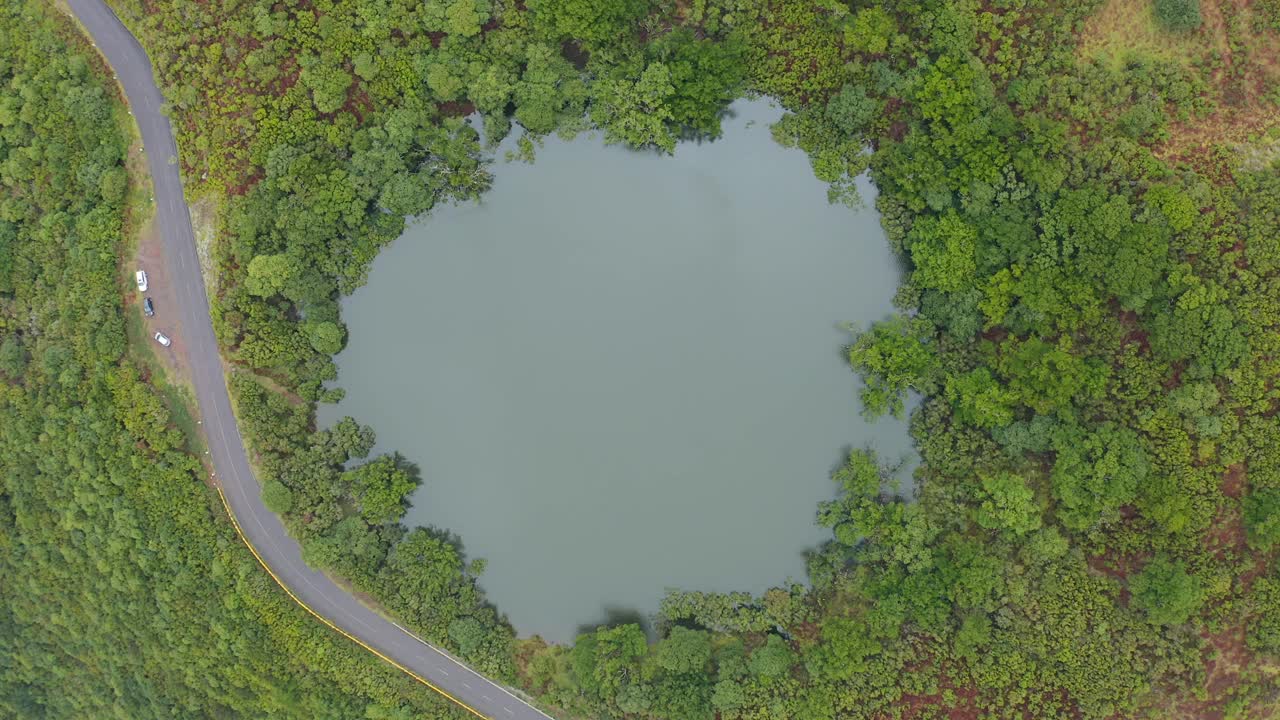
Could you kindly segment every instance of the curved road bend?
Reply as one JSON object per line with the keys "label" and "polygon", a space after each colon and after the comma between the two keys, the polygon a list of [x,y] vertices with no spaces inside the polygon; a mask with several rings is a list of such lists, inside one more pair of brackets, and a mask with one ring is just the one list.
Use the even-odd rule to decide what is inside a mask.
{"label": "curved road bend", "polygon": [[123,87],[142,136],[154,185],[158,219],[171,279],[174,283],[183,335],[213,465],[228,502],[244,534],[272,571],[301,601],[335,625],[446,692],[473,711],[496,720],[551,720],[548,716],[519,699],[503,686],[482,676],[364,606],[323,574],[309,568],[302,559],[299,545],[286,532],[279,518],[261,503],[259,486],[249,468],[244,446],[231,409],[197,255],[193,231],[177,165],[168,160],[178,155],[168,120],[160,111],[163,98],[156,85],[146,52],[102,0],[68,0],[72,10],[114,70]]}

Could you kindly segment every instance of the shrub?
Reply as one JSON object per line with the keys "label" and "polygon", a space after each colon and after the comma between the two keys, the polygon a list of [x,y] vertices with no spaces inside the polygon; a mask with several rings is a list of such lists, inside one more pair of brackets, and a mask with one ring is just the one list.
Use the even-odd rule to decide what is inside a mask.
{"label": "shrub", "polygon": [[1154,0],[1154,11],[1157,20],[1164,29],[1173,32],[1186,32],[1198,28],[1202,22],[1199,4],[1199,0]]}
{"label": "shrub", "polygon": [[293,506],[293,494],[288,488],[278,481],[270,480],[263,484],[262,496],[264,505],[274,513],[281,514],[289,512]]}

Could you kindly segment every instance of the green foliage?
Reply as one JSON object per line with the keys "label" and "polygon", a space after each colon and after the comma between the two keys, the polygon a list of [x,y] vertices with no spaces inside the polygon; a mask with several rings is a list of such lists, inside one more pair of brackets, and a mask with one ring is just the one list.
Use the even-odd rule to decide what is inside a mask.
{"label": "green foliage", "polygon": [[982,487],[986,497],[978,508],[975,518],[978,525],[988,529],[1011,533],[1016,536],[1024,535],[1041,527],[1042,522],[1034,493],[1019,476],[1011,473],[998,473],[982,478]]}
{"label": "green foliage", "polygon": [[1153,0],[1153,5],[1155,16],[1160,25],[1167,30],[1174,32],[1186,32],[1198,28],[1202,22],[1199,0]]}
{"label": "green foliage", "polygon": [[293,507],[293,494],[289,489],[277,480],[269,480],[263,484],[262,496],[264,505],[270,510],[278,514],[284,514],[290,512]]}
{"label": "green foliage", "polygon": [[1163,555],[1158,555],[1130,580],[1130,588],[1135,606],[1146,612],[1149,621],[1155,624],[1172,625],[1184,623],[1199,610],[1204,598],[1202,583],[1195,576],[1188,573],[1185,564]]}
{"label": "green foliage", "polygon": [[460,713],[433,693],[321,625],[278,588],[236,536],[195,457],[186,454],[165,403],[126,354],[118,259],[125,251],[124,136],[115,119],[128,117],[115,103],[115,85],[92,70],[99,61],[68,19],[43,2],[13,2],[0,7],[0,163],[0,241],[23,280],[0,291],[0,373],[0,586],[0,715],[7,718],[382,717],[460,718]]}
{"label": "green foliage", "polygon": [[863,375],[865,385],[860,396],[865,414],[873,417],[888,412],[900,417],[904,408],[902,397],[906,390],[928,391],[932,385],[930,375],[937,360],[926,343],[927,329],[922,323],[898,315],[890,319],[872,326],[869,331],[859,334],[848,351],[850,364]]}
{"label": "green foliage", "polygon": [[534,16],[534,21],[541,30],[554,39],[570,38],[588,45],[602,45],[635,32],[640,18],[647,10],[650,4],[649,0],[530,0],[527,5]]}
{"label": "green foliage", "polygon": [[726,106],[741,93],[745,79],[743,45],[735,35],[722,42],[697,38],[690,29],[684,28],[672,32],[649,45],[646,51],[652,60],[668,68],[673,91],[665,103],[671,114],[671,121],[680,128],[688,129],[694,133],[714,137],[720,135],[720,117]]}
{"label": "green foliage", "polygon": [[443,32],[451,36],[466,37],[473,37],[479,34],[483,25],[488,21],[492,12],[492,4],[487,0],[431,0],[424,4],[422,9],[425,26],[433,32]]}
{"label": "green foliage", "polygon": [[880,103],[868,96],[864,89],[857,85],[847,84],[827,102],[826,116],[837,129],[846,135],[855,136],[861,135],[881,113]]}
{"label": "green foliage", "polygon": [[922,220],[915,225],[907,238],[916,269],[912,277],[913,282],[923,288],[932,288],[948,292],[959,290],[968,284],[976,272],[977,231],[956,214],[950,213],[935,221],[931,218]]}
{"label": "green foliage", "polygon": [[354,496],[358,499],[361,514],[366,521],[374,525],[398,520],[407,507],[407,497],[416,487],[418,483],[398,458],[383,456],[344,474],[344,482],[352,487]]}
{"label": "green foliage", "polygon": [[891,14],[882,7],[867,7],[858,10],[854,16],[853,20],[845,29],[845,40],[856,51],[872,55],[880,55],[886,53],[897,34],[897,23]]}
{"label": "green foliage", "polygon": [[1076,530],[1085,530],[1102,523],[1115,522],[1119,517],[1119,509],[1133,501],[1149,474],[1150,464],[1137,436],[1132,430],[1109,422],[1089,432],[1073,427],[1060,429],[1053,442],[1057,455],[1051,475],[1053,490],[1058,502],[1057,515],[1067,527]]}
{"label": "green foliage", "polygon": [[1243,512],[1250,546],[1263,551],[1270,551],[1280,540],[1280,489],[1267,489],[1257,490],[1244,499]]}
{"label": "green foliage", "polygon": [[703,672],[711,657],[712,652],[709,635],[704,631],[677,626],[657,645],[656,661],[663,669],[675,673],[696,673]]}
{"label": "green foliage", "polygon": [[[1153,149],[1209,108],[1211,68],[1136,55],[1094,62],[1077,52],[1085,19],[1100,3],[946,3],[909,0],[871,7],[823,0],[648,2],[641,0],[445,0],[271,5],[116,1],[122,16],[143,34],[173,104],[185,173],[227,202],[217,249],[221,286],[214,310],[245,432],[267,475],[293,496],[286,520],[314,562],[349,579],[408,624],[487,670],[517,679],[566,717],[810,719],[918,714],[1103,718],[1170,715],[1191,701],[1227,708],[1227,697],[1204,698],[1206,637],[1244,626],[1253,652],[1279,653],[1274,558],[1280,438],[1273,418],[1280,384],[1280,183],[1274,172],[1243,172],[1222,157],[1178,157]],[[364,462],[374,437],[352,420],[316,433],[312,405],[336,374],[329,356],[345,342],[337,299],[363,283],[369,262],[413,214],[485,191],[489,181],[476,132],[457,118],[475,109],[491,142],[521,124],[526,156],[541,135],[599,128],[610,142],[669,151],[685,136],[715,136],[725,104],[744,89],[777,97],[790,111],[772,130],[778,143],[804,151],[835,203],[859,204],[855,179],[870,169],[885,232],[911,272],[895,300],[902,312],[854,336],[847,358],[863,379],[862,412],[905,414],[908,389],[921,396],[911,424],[921,458],[907,503],[871,452],[852,452],[834,475],[840,494],[817,511],[833,539],[807,557],[811,584],[747,593],[670,592],[656,624],[671,633],[652,646],[632,624],[587,632],[571,648],[516,642],[474,583],[483,561],[466,561],[452,537],[396,523],[417,474],[394,455]],[[91,371],[68,342],[47,343],[15,321],[0,346],[0,380],[25,382],[32,373],[72,386]],[[159,447],[178,447],[175,434],[151,431],[164,408],[117,382],[123,424]],[[0,308],[32,272],[15,248],[12,210],[0,212]],[[1229,702],[1274,703],[1280,684],[1266,673],[1245,671]],[[60,179],[107,200],[120,191],[109,162]],[[0,175],[35,180],[26,158],[0,158]],[[20,109],[0,103],[0,134],[9,134]],[[69,225],[53,217],[44,234],[57,239]],[[1194,4],[1164,3],[1185,20]]]}
{"label": "green foliage", "polygon": [[633,147],[655,146],[670,153],[674,150],[676,138],[671,129],[671,123],[676,119],[668,104],[676,92],[670,68],[664,63],[656,62],[648,65],[634,81],[626,75],[600,79],[596,82],[591,109],[592,121],[605,128],[606,142],[624,143]]}
{"label": "green foliage", "polygon": [[770,634],[764,645],[752,652],[749,662],[750,673],[754,676],[767,679],[774,679],[781,678],[787,675],[796,661],[796,656],[789,646],[780,636]]}

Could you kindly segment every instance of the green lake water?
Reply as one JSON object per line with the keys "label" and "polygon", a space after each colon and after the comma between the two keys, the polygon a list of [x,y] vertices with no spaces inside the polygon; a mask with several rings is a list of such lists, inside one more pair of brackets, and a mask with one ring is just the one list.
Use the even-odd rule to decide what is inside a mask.
{"label": "green lake water", "polygon": [[868,424],[859,417],[858,380],[841,355],[850,338],[840,323],[864,326],[888,314],[900,273],[879,225],[870,184],[860,186],[868,207],[858,211],[830,205],[804,154],[775,145],[768,127],[782,112],[766,101],[738,101],[719,141],[681,144],[673,156],[628,151],[587,135],[570,142],[548,139],[532,165],[496,162],[494,188],[478,203],[438,208],[377,257],[367,285],[343,302],[350,344],[337,359],[345,401],[321,409],[322,424],[348,414],[377,430],[378,451],[398,450],[420,466],[424,480],[405,522],[440,527],[461,536],[468,556],[488,559],[481,586],[521,634],[567,642],[579,628],[621,613],[652,614],[666,588],[758,591],[805,575],[803,552],[830,536],[814,522],[817,503],[836,494],[829,475],[850,447],[871,446],[890,459],[910,452],[905,423],[889,419]]}

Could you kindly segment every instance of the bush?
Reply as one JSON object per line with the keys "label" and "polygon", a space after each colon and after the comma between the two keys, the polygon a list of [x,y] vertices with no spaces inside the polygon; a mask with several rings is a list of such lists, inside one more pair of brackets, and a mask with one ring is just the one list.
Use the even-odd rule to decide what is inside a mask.
{"label": "bush", "polygon": [[1199,0],[1154,0],[1154,11],[1157,20],[1164,29],[1173,32],[1186,32],[1198,28],[1202,22],[1199,4]]}
{"label": "bush", "polygon": [[270,480],[263,484],[262,496],[264,505],[274,513],[281,514],[289,512],[293,506],[293,494],[289,489],[277,480]]}

